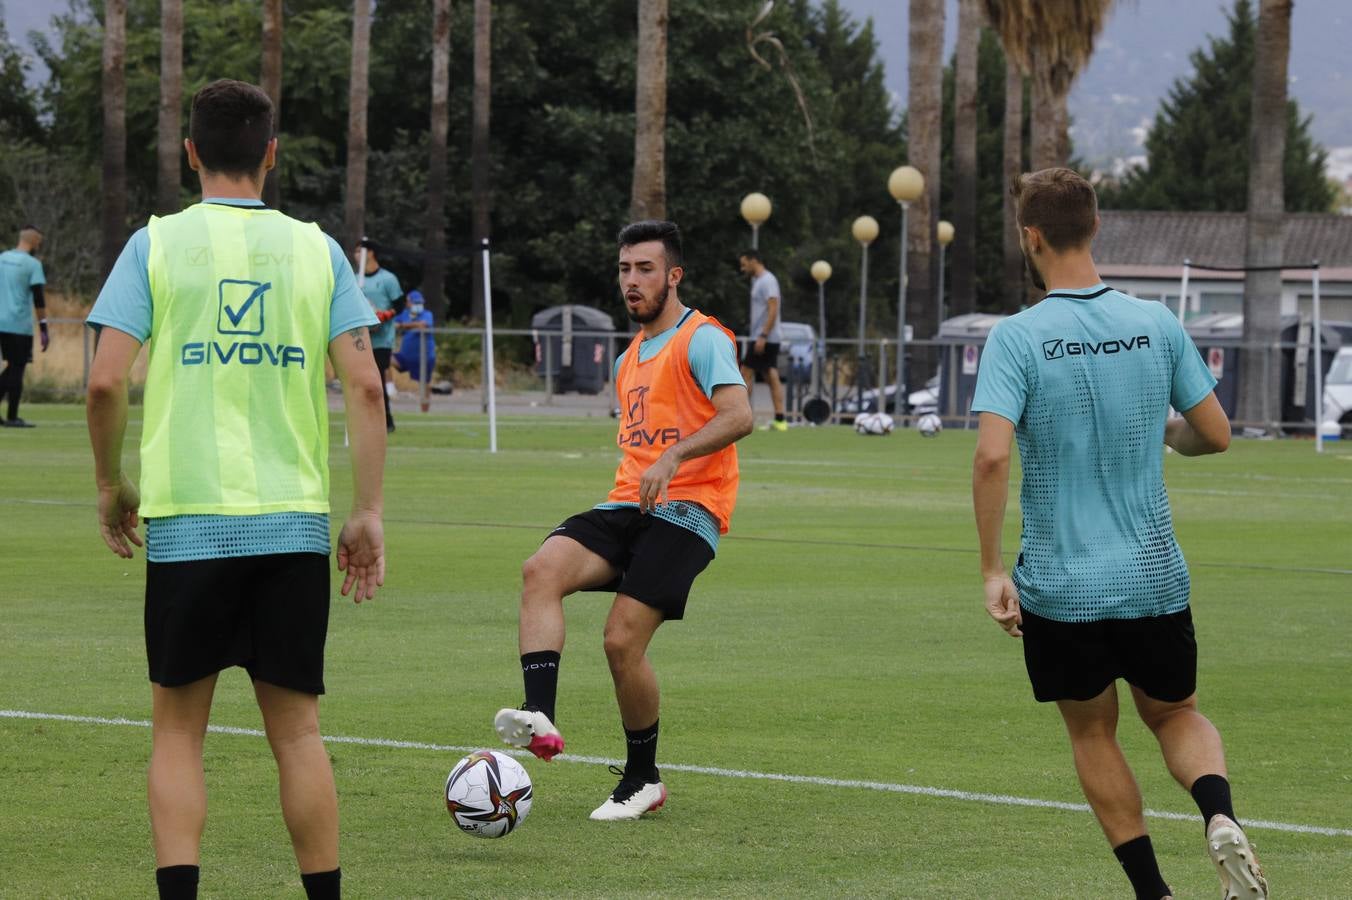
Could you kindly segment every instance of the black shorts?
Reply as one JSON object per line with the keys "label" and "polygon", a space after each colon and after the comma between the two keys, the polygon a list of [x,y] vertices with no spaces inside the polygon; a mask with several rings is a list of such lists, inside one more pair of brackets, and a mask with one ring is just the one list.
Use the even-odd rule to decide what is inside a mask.
{"label": "black shorts", "polygon": [[1151,617],[1070,623],[1046,619],[1023,609],[1021,627],[1026,668],[1038,702],[1066,700],[1086,701],[1098,696],[1115,680],[1121,677],[1153,699],[1169,703],[1183,700],[1195,693],[1197,652],[1190,608],[1177,613]]}
{"label": "black shorts", "polygon": [[26,365],[33,361],[33,349],[34,339],[33,335],[5,332],[0,332],[0,360],[10,363]]}
{"label": "black shorts", "polygon": [[329,610],[330,576],[328,556],[316,553],[290,553],[163,563],[147,562],[145,633],[150,681],[166,687],[182,686],[234,665],[245,667],[251,679],[311,694],[324,694],[323,659]]}
{"label": "black shorts", "polygon": [[622,593],[660,611],[667,620],[682,620],[690,589],[694,580],[714,557],[714,551],[706,541],[691,530],[641,512],[636,508],[593,509],[568,518],[550,534],[572,538],[619,569],[621,575],[609,582],[584,589]]}
{"label": "black shorts", "polygon": [[743,353],[740,365],[759,373],[763,373],[778,366],[778,358],[780,350],[780,344],[767,342],[762,353],[755,352],[755,341],[748,340],[743,349]]}
{"label": "black shorts", "polygon": [[373,348],[372,350],[375,361],[378,368],[382,373],[390,367],[391,360],[393,351],[392,348]]}

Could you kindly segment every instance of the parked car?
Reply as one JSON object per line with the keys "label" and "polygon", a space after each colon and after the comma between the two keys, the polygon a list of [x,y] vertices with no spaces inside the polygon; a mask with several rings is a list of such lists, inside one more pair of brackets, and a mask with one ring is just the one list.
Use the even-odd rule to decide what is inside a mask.
{"label": "parked car", "polygon": [[1324,419],[1341,423],[1346,434],[1352,428],[1352,347],[1344,347],[1338,351],[1324,380]]}
{"label": "parked car", "polygon": [[[939,395],[940,375],[937,370],[922,389],[910,392],[907,397],[906,407],[901,414],[914,416],[937,412]],[[841,415],[851,417],[861,412],[856,393],[851,391],[842,398],[841,407]],[[883,387],[883,397],[884,411],[890,414],[897,415],[896,400],[897,387],[894,383]],[[876,412],[878,403],[878,389],[864,390],[862,398],[863,404],[862,412]]]}

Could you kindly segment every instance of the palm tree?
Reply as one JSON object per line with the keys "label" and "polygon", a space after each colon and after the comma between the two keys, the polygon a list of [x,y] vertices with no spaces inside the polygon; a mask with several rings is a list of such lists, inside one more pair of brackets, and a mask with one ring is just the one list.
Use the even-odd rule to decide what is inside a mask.
{"label": "palm tree", "polygon": [[103,122],[102,155],[102,274],[106,279],[120,253],[126,237],[127,195],[126,151],[126,92],[125,69],[126,35],[126,0],[106,0],[105,7],[102,59],[102,116]]}
{"label": "palm tree", "polygon": [[431,105],[429,143],[429,158],[424,245],[424,268],[421,289],[431,309],[439,312],[443,309],[445,272],[445,191],[447,175],[447,151],[450,36],[450,0],[433,0]]}
{"label": "palm tree", "polygon": [[638,36],[636,53],[635,150],[629,217],[631,221],[646,219],[662,219],[666,218],[665,177],[665,129],[667,78],[667,42],[668,0],[638,0]]}
{"label": "palm tree", "polygon": [[1031,163],[1034,169],[1065,164],[1068,151],[1066,101],[1071,85],[1092,54],[1095,43],[1115,0],[983,0],[989,20],[999,33],[1007,55],[1033,77],[1033,113]]}
{"label": "palm tree", "polygon": [[167,215],[178,211],[180,203],[181,172],[182,66],[182,40],[183,18],[182,0],[161,0],[161,32],[160,99],[157,138],[158,172],[155,211],[160,215]]}
{"label": "palm tree", "polygon": [[[1292,0],[1260,0],[1253,80],[1245,265],[1273,267],[1283,262],[1284,187],[1283,173],[1287,127],[1287,70],[1289,58]],[[1243,338],[1245,346],[1240,368],[1239,417],[1242,421],[1267,425],[1280,419],[1279,353],[1269,349],[1280,337],[1281,270],[1246,271],[1243,304]]]}
{"label": "palm tree", "polygon": [[[492,203],[490,140],[492,33],[492,0],[474,0],[473,94],[472,105],[471,162],[472,228],[475,247],[480,246],[483,240],[490,237],[491,229]],[[477,264],[472,267],[473,275],[472,311],[476,319],[484,316],[482,266]]]}
{"label": "palm tree", "polygon": [[367,138],[367,112],[369,93],[369,73],[371,0],[354,0],[349,101],[349,115],[344,222],[348,248],[355,247],[364,235],[368,145]]}
{"label": "palm tree", "polygon": [[[283,36],[282,0],[264,0],[263,11],[261,86],[273,103],[274,131],[280,131],[280,120]],[[279,171],[275,169],[267,175],[263,197],[266,203],[274,208],[280,205]]]}
{"label": "palm tree", "polygon": [[[1023,143],[1023,107],[1024,79],[1017,63],[1012,58],[1006,57],[1004,132],[1003,141],[1003,183],[1007,185],[1024,170]],[[1003,256],[1004,312],[1016,313],[1026,297],[1024,281],[1025,268],[1021,248],[1013,198],[1006,190],[1003,196]]]}
{"label": "palm tree", "polygon": [[[937,285],[937,271],[933,266],[939,192],[942,128],[942,45],[944,26],[944,0],[909,0],[909,37],[908,144],[909,162],[925,176],[925,190],[919,200],[911,204],[908,223],[907,320],[918,337],[927,338],[938,332],[938,317],[933,299]],[[909,385],[923,384],[930,374],[922,353],[913,353],[907,381]]]}
{"label": "palm tree", "polygon": [[974,309],[975,278],[977,150],[977,60],[982,21],[978,0],[960,0],[955,69],[953,157],[954,161],[954,217],[955,237],[951,257],[951,313],[956,314],[970,312]]}

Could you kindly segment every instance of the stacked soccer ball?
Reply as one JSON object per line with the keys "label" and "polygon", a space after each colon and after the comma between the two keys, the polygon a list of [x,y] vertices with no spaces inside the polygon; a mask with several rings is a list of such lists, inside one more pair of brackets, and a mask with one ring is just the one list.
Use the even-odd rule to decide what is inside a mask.
{"label": "stacked soccer ball", "polygon": [[923,437],[936,437],[943,429],[942,421],[939,416],[933,413],[922,415],[916,422],[916,427]]}
{"label": "stacked soccer ball", "polygon": [[891,433],[895,426],[893,418],[885,413],[874,412],[872,413],[861,413],[855,417],[854,426],[857,433],[865,435],[885,435]]}
{"label": "stacked soccer ball", "polygon": [[455,824],[463,831],[476,837],[495,838],[505,836],[516,828],[527,816],[531,807],[533,789],[529,774],[516,760],[502,752],[480,749],[459,761],[450,773],[445,786],[445,796],[448,810]]}

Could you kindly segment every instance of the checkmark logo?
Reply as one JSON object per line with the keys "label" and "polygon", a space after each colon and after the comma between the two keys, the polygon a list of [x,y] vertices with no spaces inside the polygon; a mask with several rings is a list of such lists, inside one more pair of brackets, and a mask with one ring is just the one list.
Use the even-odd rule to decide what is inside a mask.
{"label": "checkmark logo", "polygon": [[1060,358],[1064,355],[1063,338],[1043,342],[1044,359],[1050,360]]}
{"label": "checkmark logo", "polygon": [[192,266],[200,266],[207,265],[210,261],[210,248],[206,246],[190,247],[185,251],[188,264]]}
{"label": "checkmark logo", "polygon": [[627,402],[626,427],[634,427],[641,424],[646,419],[646,395],[651,388],[648,386],[640,386],[629,391],[627,395]]}
{"label": "checkmark logo", "polygon": [[272,287],[271,283],[231,279],[222,279],[218,285],[219,302],[217,330],[223,334],[262,335],[264,326],[264,305],[265,295]]}

